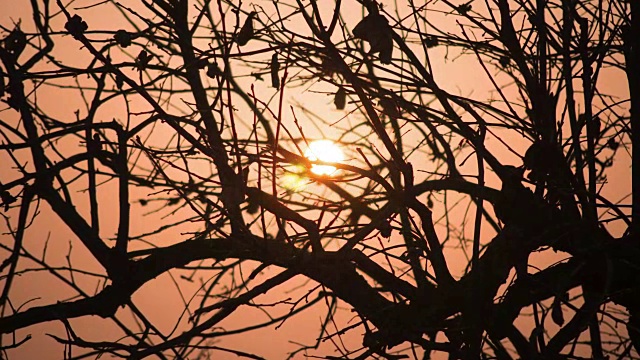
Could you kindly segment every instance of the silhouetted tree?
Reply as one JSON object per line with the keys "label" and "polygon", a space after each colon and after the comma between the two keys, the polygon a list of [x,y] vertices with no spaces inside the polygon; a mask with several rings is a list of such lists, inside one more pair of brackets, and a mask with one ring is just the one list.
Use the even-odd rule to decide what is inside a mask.
{"label": "silhouetted tree", "polygon": [[[448,355],[452,359],[638,358],[640,347],[640,171],[634,168],[640,149],[640,2],[625,0],[503,0],[449,1],[302,0],[239,2],[224,0],[55,1],[31,0],[31,17],[2,19],[0,51],[0,191],[4,218],[0,333],[4,358],[42,343],[28,334],[44,331],[37,324],[49,323],[46,332],[64,346],[64,357],[77,359],[105,355],[127,358],[201,358],[229,354],[251,358],[266,357],[249,342],[311,312],[323,318],[286,338],[298,345],[280,353],[335,358],[424,358]],[[335,140],[346,154],[343,162],[306,151],[312,141],[325,138]],[[147,314],[155,306],[179,314],[168,330]],[[154,282],[174,287],[138,295]],[[110,330],[96,340],[88,323]],[[239,333],[246,338],[244,347],[224,340]]]}

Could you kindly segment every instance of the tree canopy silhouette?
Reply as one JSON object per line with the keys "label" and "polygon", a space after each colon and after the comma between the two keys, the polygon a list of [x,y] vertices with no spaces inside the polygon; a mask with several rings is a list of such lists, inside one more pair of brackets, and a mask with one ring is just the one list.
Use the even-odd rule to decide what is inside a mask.
{"label": "tree canopy silhouette", "polygon": [[99,357],[191,359],[234,355],[247,358],[315,356],[330,359],[401,358],[520,359],[638,358],[640,349],[640,172],[633,161],[640,153],[640,2],[624,0],[479,0],[466,2],[443,0],[382,2],[359,0],[212,1],[208,0],[68,1],[31,0],[29,12],[0,19],[0,193],[3,210],[0,315],[2,358],[40,351],[47,337],[62,345],[50,356],[74,359]]}

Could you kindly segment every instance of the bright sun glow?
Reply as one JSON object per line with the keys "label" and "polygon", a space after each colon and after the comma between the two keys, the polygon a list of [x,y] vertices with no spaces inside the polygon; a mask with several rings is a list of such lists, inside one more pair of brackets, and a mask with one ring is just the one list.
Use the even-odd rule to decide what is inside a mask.
{"label": "bright sun glow", "polygon": [[[340,162],[344,160],[344,155],[340,147],[330,140],[317,140],[310,143],[308,148],[305,152],[304,156],[310,160],[318,160],[328,162]],[[324,175],[328,176],[333,174],[337,171],[336,167],[328,165],[313,165],[310,171],[317,175]]]}

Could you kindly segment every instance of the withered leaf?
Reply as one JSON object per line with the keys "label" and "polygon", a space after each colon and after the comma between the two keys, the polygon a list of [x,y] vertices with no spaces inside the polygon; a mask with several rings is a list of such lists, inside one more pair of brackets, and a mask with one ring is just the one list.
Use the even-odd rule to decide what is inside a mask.
{"label": "withered leaf", "polygon": [[342,110],[345,108],[346,102],[346,92],[342,86],[341,87],[340,86],[335,94],[334,101],[337,110]]}
{"label": "withered leaf", "polygon": [[260,204],[253,198],[249,198],[248,200],[248,204],[246,209],[248,214],[254,215],[258,213],[260,209]]}
{"label": "withered leaf", "polygon": [[102,142],[98,133],[94,133],[92,139],[88,139],[87,142],[87,151],[91,154],[96,154],[101,151],[103,147]]}
{"label": "withered leaf", "polygon": [[[390,36],[389,38],[384,41],[380,41],[379,46],[379,51],[380,61],[384,64],[389,64],[391,63],[393,48],[393,42]],[[372,50],[373,52],[374,48],[372,45]]]}
{"label": "withered leaf", "polygon": [[386,97],[380,98],[379,105],[382,107],[384,114],[393,119],[397,119],[400,115],[397,104],[396,103],[393,99]]}
{"label": "withered leaf", "polygon": [[17,199],[16,197],[12,196],[10,192],[6,190],[3,190],[0,194],[0,199],[4,205],[4,210],[6,213],[9,209],[10,205],[14,203]]}
{"label": "withered leaf", "polygon": [[1,67],[0,70],[0,97],[3,97],[5,93],[5,87],[4,76],[4,72]]}
{"label": "withered leaf", "polygon": [[439,45],[439,39],[435,36],[426,36],[424,40],[424,43],[427,48],[431,48],[435,47]]}
{"label": "withered leaf", "polygon": [[506,67],[508,66],[510,62],[510,58],[507,56],[501,56],[499,59],[499,63],[502,67]]}
{"label": "withered leaf", "polygon": [[472,8],[472,4],[471,6],[472,1],[467,2],[467,3],[457,6],[456,9],[461,15],[466,15]]}
{"label": "withered leaf", "polygon": [[220,69],[216,63],[211,63],[207,65],[207,69],[206,73],[207,77],[211,78],[215,78],[222,75],[222,73]]}
{"label": "withered leaf", "polygon": [[124,81],[123,77],[118,74],[117,73],[115,77],[115,81],[116,87],[120,90],[122,90],[123,84],[124,86]]}
{"label": "withered leaf", "polygon": [[270,67],[271,79],[272,83],[272,87],[278,89],[280,88],[280,81],[279,72],[280,66],[278,61],[278,57],[277,53],[274,52],[272,56]]}
{"label": "withered leaf", "polygon": [[336,73],[339,72],[339,68],[330,57],[327,56],[322,58],[321,68],[322,72],[322,74],[326,76],[331,77]]}
{"label": "withered leaf", "polygon": [[600,118],[601,117],[595,116],[587,123],[588,129],[589,130],[596,141],[600,138],[602,134],[601,129],[602,131],[602,122]]}
{"label": "withered leaf", "polygon": [[385,238],[390,238],[392,234],[392,227],[389,221],[388,220],[384,220],[378,225],[377,229],[381,232],[379,233]]}
{"label": "withered leaf", "polygon": [[543,144],[539,141],[535,141],[526,151],[523,160],[523,164],[527,169],[534,170],[539,170],[544,167],[544,162],[548,160],[545,155],[546,150]]}
{"label": "withered leaf", "polygon": [[612,137],[607,141],[606,145],[609,149],[614,150],[614,151],[618,149],[619,145],[619,144],[614,137]]}
{"label": "withered leaf", "polygon": [[237,33],[236,41],[239,46],[243,46],[247,44],[249,40],[251,40],[254,36],[253,18],[254,18],[257,12],[251,12],[248,16],[239,32]]}
{"label": "withered leaf", "polygon": [[150,61],[153,55],[149,55],[146,50],[141,50],[139,54],[136,59],[136,63],[139,70],[145,70]]}
{"label": "withered leaf", "polygon": [[379,53],[381,62],[388,65],[391,61],[393,49],[393,45],[392,30],[386,18],[378,13],[370,13],[354,27],[353,32],[354,38],[363,40],[369,43],[371,48],[370,53]]}

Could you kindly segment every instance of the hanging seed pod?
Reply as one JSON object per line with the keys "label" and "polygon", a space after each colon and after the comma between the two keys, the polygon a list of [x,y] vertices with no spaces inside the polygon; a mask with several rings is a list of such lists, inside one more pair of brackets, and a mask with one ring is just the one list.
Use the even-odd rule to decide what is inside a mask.
{"label": "hanging seed pod", "polygon": [[337,110],[342,110],[345,108],[346,102],[346,92],[342,86],[341,87],[340,86],[335,94],[334,101]]}
{"label": "hanging seed pod", "polygon": [[239,46],[243,46],[247,44],[249,40],[251,40],[254,36],[253,19],[257,13],[252,11],[248,16],[239,32],[237,33],[236,41]]}
{"label": "hanging seed pod", "polygon": [[280,88],[280,80],[279,73],[280,65],[279,65],[277,53],[274,52],[272,56],[270,67],[271,79],[272,83],[272,87],[278,89]]}

